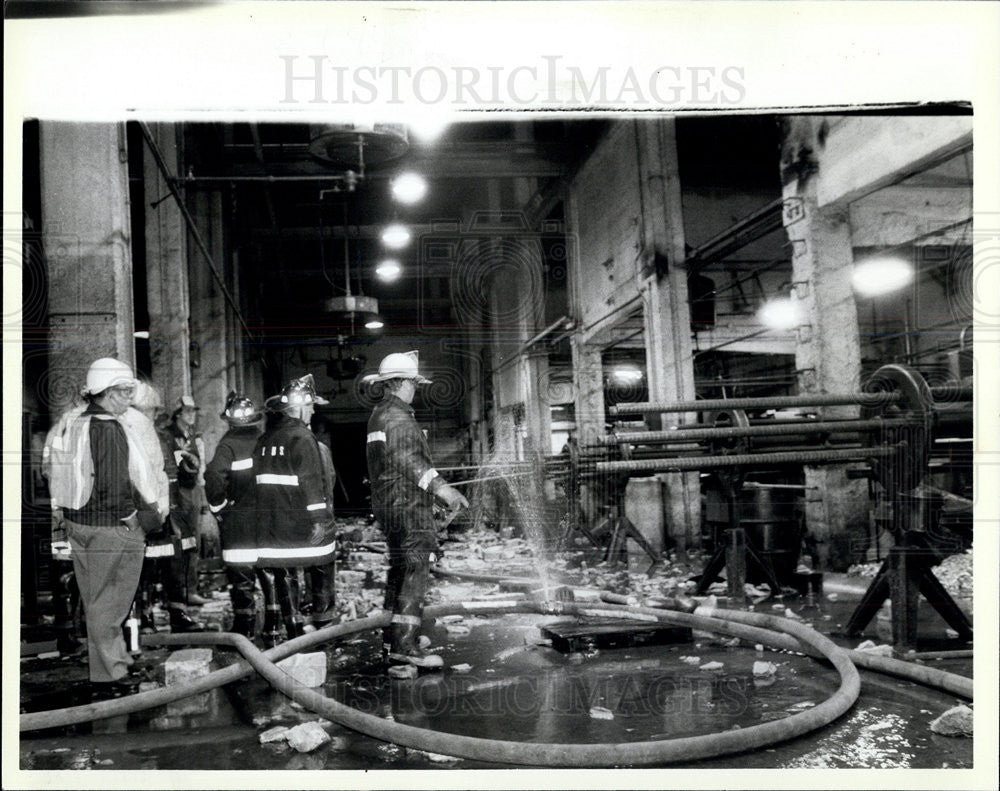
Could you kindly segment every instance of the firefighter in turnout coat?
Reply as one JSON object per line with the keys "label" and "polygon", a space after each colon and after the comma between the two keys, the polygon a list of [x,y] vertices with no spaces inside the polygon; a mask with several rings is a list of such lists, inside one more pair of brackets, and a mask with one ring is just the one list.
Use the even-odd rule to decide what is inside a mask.
{"label": "firefighter in turnout coat", "polygon": [[232,631],[253,639],[256,619],[254,566],[257,560],[257,530],[254,496],[254,452],[260,432],[258,427],[263,415],[250,398],[231,391],[221,416],[231,427],[220,440],[213,457],[205,470],[205,489],[209,509],[220,521],[220,538],[234,616]]}
{"label": "firefighter in turnout coat", "polygon": [[299,611],[297,577],[293,569],[333,564],[336,550],[332,505],[328,497],[325,469],[317,440],[308,426],[316,405],[329,403],[316,394],[312,374],[291,381],[279,396],[268,399],[267,407],[277,413],[274,422],[259,439],[254,452],[254,465],[259,544],[257,561],[267,606],[263,640],[273,644],[277,638],[274,598],[276,597],[289,640],[303,634],[303,619]]}
{"label": "firefighter in turnout coat", "polygon": [[429,577],[430,558],[438,549],[432,506],[436,498],[453,511],[469,506],[466,498],[441,478],[432,463],[426,438],[417,424],[411,404],[418,385],[430,382],[418,373],[418,352],[389,354],[381,363],[378,374],[365,377],[366,382],[385,382],[385,396],[374,408],[367,427],[367,463],[372,492],[372,509],[387,538],[389,559],[384,608],[392,613],[387,652],[391,664],[431,668],[442,667],[440,656],[421,653],[416,644]]}

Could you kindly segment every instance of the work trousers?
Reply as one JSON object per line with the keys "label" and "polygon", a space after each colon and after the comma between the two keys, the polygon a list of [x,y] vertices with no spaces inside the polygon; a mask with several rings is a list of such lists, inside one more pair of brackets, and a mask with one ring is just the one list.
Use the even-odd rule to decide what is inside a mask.
{"label": "work trousers", "polygon": [[200,501],[196,489],[182,487],[175,483],[171,483],[171,505],[169,517],[171,529],[175,539],[175,552],[168,565],[168,571],[165,586],[171,608],[182,609],[189,596],[198,593],[198,527],[200,519]]}
{"label": "work trousers", "polygon": [[121,628],[128,614],[139,583],[145,548],[144,534],[138,529],[129,529],[123,524],[95,526],[79,524],[66,520],[68,539],[71,545],[74,570],[86,617],[90,680],[96,682],[114,681],[126,675],[133,661],[127,650]]}
{"label": "work trousers", "polygon": [[409,653],[416,650],[416,642],[423,614],[424,600],[429,584],[430,555],[437,550],[436,529],[429,509],[413,507],[380,514],[376,512],[386,534],[389,560],[383,609],[392,613],[391,625],[388,631],[388,650],[393,653]]}

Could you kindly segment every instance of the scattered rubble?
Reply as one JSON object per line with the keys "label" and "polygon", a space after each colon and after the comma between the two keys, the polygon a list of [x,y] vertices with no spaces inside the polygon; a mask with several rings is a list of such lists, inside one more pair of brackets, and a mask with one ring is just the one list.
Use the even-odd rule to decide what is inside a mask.
{"label": "scattered rubble", "polygon": [[260,744],[266,744],[284,741],[286,740],[289,728],[284,726],[276,726],[265,731],[258,735]]}
{"label": "scattered rubble", "polygon": [[320,686],[325,683],[327,674],[327,658],[325,652],[313,652],[296,654],[276,663],[279,668],[290,676],[300,685],[311,688]]}
{"label": "scattered rubble", "polygon": [[973,735],[973,710],[966,705],[958,705],[946,711],[929,724],[930,730],[937,735],[965,737]]}
{"label": "scattered rubble", "polygon": [[720,670],[724,668],[724,663],[717,661],[712,661],[699,666],[699,670],[705,671],[709,671]]}
{"label": "scattered rubble", "polygon": [[767,677],[774,676],[777,671],[777,667],[774,663],[761,661],[755,661],[753,665],[752,672],[755,677]]}
{"label": "scattered rubble", "polygon": [[613,720],[614,716],[613,712],[608,708],[595,706],[590,708],[589,712],[589,716],[594,719]]}
{"label": "scattered rubble", "polygon": [[892,646],[884,644],[877,644],[871,640],[865,640],[854,649],[860,651],[879,656],[891,656],[893,652]]}
{"label": "scattered rubble", "polygon": [[330,734],[316,721],[301,724],[288,730],[286,734],[286,738],[290,746],[300,753],[310,752],[331,741]]}

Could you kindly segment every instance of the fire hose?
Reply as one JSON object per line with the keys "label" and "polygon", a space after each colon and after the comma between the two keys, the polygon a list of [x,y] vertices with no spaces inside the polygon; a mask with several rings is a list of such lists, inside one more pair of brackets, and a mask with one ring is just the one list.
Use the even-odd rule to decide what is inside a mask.
{"label": "fire hose", "polygon": [[[840,686],[825,702],[784,719],[757,724],[740,730],[672,739],[620,744],[538,744],[479,738],[418,728],[361,712],[302,686],[274,664],[278,648],[266,656],[245,637],[228,633],[153,636],[155,644],[224,645],[234,647],[274,688],[320,716],[374,738],[425,751],[481,761],[528,765],[592,767],[658,765],[738,753],[794,738],[834,721],[853,706],[860,691],[860,677],[844,651],[811,629],[787,620],[767,615],[740,613],[740,622],[661,610],[649,612],[658,620],[754,640],[775,646],[783,635],[823,655],[834,666],[840,677]],[[456,613],[551,612],[554,605],[540,606],[528,601],[476,602],[428,608],[427,617]],[[281,646],[290,653],[329,639],[385,626],[390,618],[385,614],[326,628]],[[74,721],[67,710],[21,715],[21,731],[56,726]],[[598,608],[569,603],[558,603],[557,611],[570,614],[612,614],[617,617],[645,609],[603,604]],[[87,719],[124,714],[126,699],[77,708],[90,709]],[[186,694],[205,691],[207,677],[186,686]],[[150,705],[148,696],[145,701],[131,701],[133,711]],[[230,676],[247,675],[240,666],[232,666]],[[218,679],[219,670],[212,686],[227,682]],[[112,715],[110,704],[119,704]]]}
{"label": "fire hose", "polygon": [[225,633],[145,636],[146,645],[225,645],[237,649],[246,660],[190,683],[160,689],[125,698],[66,709],[21,715],[21,731],[37,730],[130,713],[160,705],[221,686],[257,671],[276,689],[317,714],[366,735],[408,747],[483,761],[522,764],[583,766],[654,765],[731,754],[794,738],[835,720],[853,705],[860,691],[860,680],[851,659],[868,668],[928,684],[971,698],[971,681],[959,676],[882,657],[856,656],[864,652],[847,652],[806,626],[775,616],[731,611],[717,612],[711,617],[640,607],[511,601],[503,602],[476,602],[427,608],[427,617],[456,613],[558,612],[618,617],[636,615],[734,636],[786,650],[803,651],[830,661],[841,677],[840,687],[826,702],[787,718],[734,731],[668,740],[622,744],[534,744],[475,738],[417,728],[359,712],[298,684],[273,663],[319,643],[387,625],[390,617],[386,614],[328,627],[264,652],[240,635]]}

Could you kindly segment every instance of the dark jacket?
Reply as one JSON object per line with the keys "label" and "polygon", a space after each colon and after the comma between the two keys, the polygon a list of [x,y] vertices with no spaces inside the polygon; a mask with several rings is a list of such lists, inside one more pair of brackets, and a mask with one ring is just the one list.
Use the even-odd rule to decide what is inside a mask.
{"label": "dark jacket", "polygon": [[205,471],[205,489],[207,501],[212,512],[223,515],[253,507],[255,473],[253,456],[259,435],[258,427],[252,426],[234,426],[220,439],[214,454]]}
{"label": "dark jacket", "polygon": [[[202,463],[201,454],[203,446],[200,440],[200,435],[193,432],[186,434],[182,428],[178,425],[175,418],[164,430],[161,439],[164,445],[165,467],[168,477],[171,482],[175,480],[180,487],[190,489],[196,486],[198,478],[199,469]],[[182,451],[192,455],[195,461],[184,461],[178,462],[176,451]]]}
{"label": "dark jacket", "polygon": [[259,549],[259,564],[265,566],[304,566],[325,564],[333,560],[335,550],[332,506],[328,499],[323,463],[317,440],[305,423],[282,414],[259,439],[254,450],[255,498],[258,523]]}
{"label": "dark jacket", "polygon": [[389,393],[375,407],[368,423],[367,444],[367,461],[372,493],[372,505],[376,518],[389,530],[403,522],[417,517],[423,522],[432,519],[433,494],[445,484],[432,464],[427,440],[415,420],[413,408],[394,395]]}
{"label": "dark jacket", "polygon": [[257,426],[233,426],[220,440],[213,457],[205,470],[205,491],[210,510],[221,518],[220,537],[223,561],[232,565],[252,565],[258,560],[258,542],[255,494],[254,454],[259,434]]}
{"label": "dark jacket", "polygon": [[128,467],[129,455],[128,442],[123,428],[115,418],[102,408],[93,403],[82,414],[91,417],[89,430],[90,448],[93,461],[94,477],[93,491],[87,503],[80,510],[64,509],[65,518],[76,523],[90,525],[114,525],[137,510],[142,501],[131,480]]}

